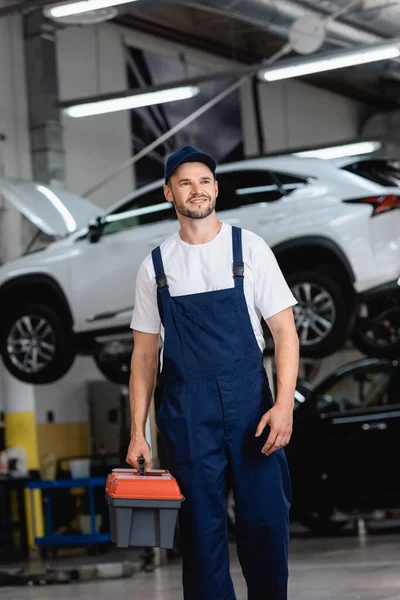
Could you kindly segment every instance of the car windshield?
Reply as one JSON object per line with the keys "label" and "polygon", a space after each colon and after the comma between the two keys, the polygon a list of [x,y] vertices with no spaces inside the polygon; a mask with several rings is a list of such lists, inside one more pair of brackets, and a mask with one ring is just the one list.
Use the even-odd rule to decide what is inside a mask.
{"label": "car windshield", "polygon": [[400,161],[394,160],[364,160],[366,161],[361,161],[345,166],[344,169],[380,185],[392,187],[395,186],[400,186]]}

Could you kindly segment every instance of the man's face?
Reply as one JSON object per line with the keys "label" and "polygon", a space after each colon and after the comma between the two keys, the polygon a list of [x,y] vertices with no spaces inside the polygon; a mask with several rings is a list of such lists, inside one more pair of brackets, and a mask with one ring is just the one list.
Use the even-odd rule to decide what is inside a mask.
{"label": "man's face", "polygon": [[164,185],[164,193],[165,197],[168,201],[173,203],[178,213],[185,217],[193,219],[201,219],[205,218],[214,212],[218,193],[218,186],[211,171],[205,164],[198,162],[181,164],[171,176],[169,180],[168,185]]}

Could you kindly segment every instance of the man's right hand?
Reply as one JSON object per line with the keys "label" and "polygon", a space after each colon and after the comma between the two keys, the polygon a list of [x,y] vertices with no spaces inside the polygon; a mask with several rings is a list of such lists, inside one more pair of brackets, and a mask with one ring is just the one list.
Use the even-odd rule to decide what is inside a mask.
{"label": "man's right hand", "polygon": [[151,470],[152,466],[150,455],[150,447],[145,438],[141,437],[139,438],[132,438],[127,453],[126,462],[139,471],[138,458],[143,457],[145,458],[145,467],[146,471]]}

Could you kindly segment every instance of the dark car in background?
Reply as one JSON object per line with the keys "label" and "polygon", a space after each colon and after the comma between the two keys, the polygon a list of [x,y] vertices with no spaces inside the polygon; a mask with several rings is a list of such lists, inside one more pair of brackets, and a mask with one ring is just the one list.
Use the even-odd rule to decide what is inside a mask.
{"label": "dark car in background", "polygon": [[379,510],[381,514],[400,510],[399,484],[400,480],[400,359],[379,359],[369,358],[353,362],[339,368],[316,386],[299,382],[296,392],[293,435],[286,451],[292,477],[293,491],[292,519],[300,522],[316,532],[323,533],[338,531],[353,518],[362,515],[367,518]]}

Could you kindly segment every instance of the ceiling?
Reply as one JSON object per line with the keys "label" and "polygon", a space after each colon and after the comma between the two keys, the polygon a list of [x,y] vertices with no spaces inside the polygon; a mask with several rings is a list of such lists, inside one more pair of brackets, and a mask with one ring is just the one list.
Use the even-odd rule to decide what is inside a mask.
{"label": "ceiling", "polygon": [[[325,43],[320,50],[331,50],[382,41],[395,36],[400,30],[400,0],[290,0],[140,0],[131,4],[121,6],[114,22],[136,30],[153,34],[161,38],[174,41],[246,64],[259,63],[276,53],[287,41],[292,23],[303,14],[325,18],[337,14],[327,26],[327,34]],[[301,78],[312,84],[356,99],[376,109],[392,109],[398,107],[400,100],[400,62],[387,61],[374,64],[323,73]],[[288,57],[297,55],[292,52]]]}

